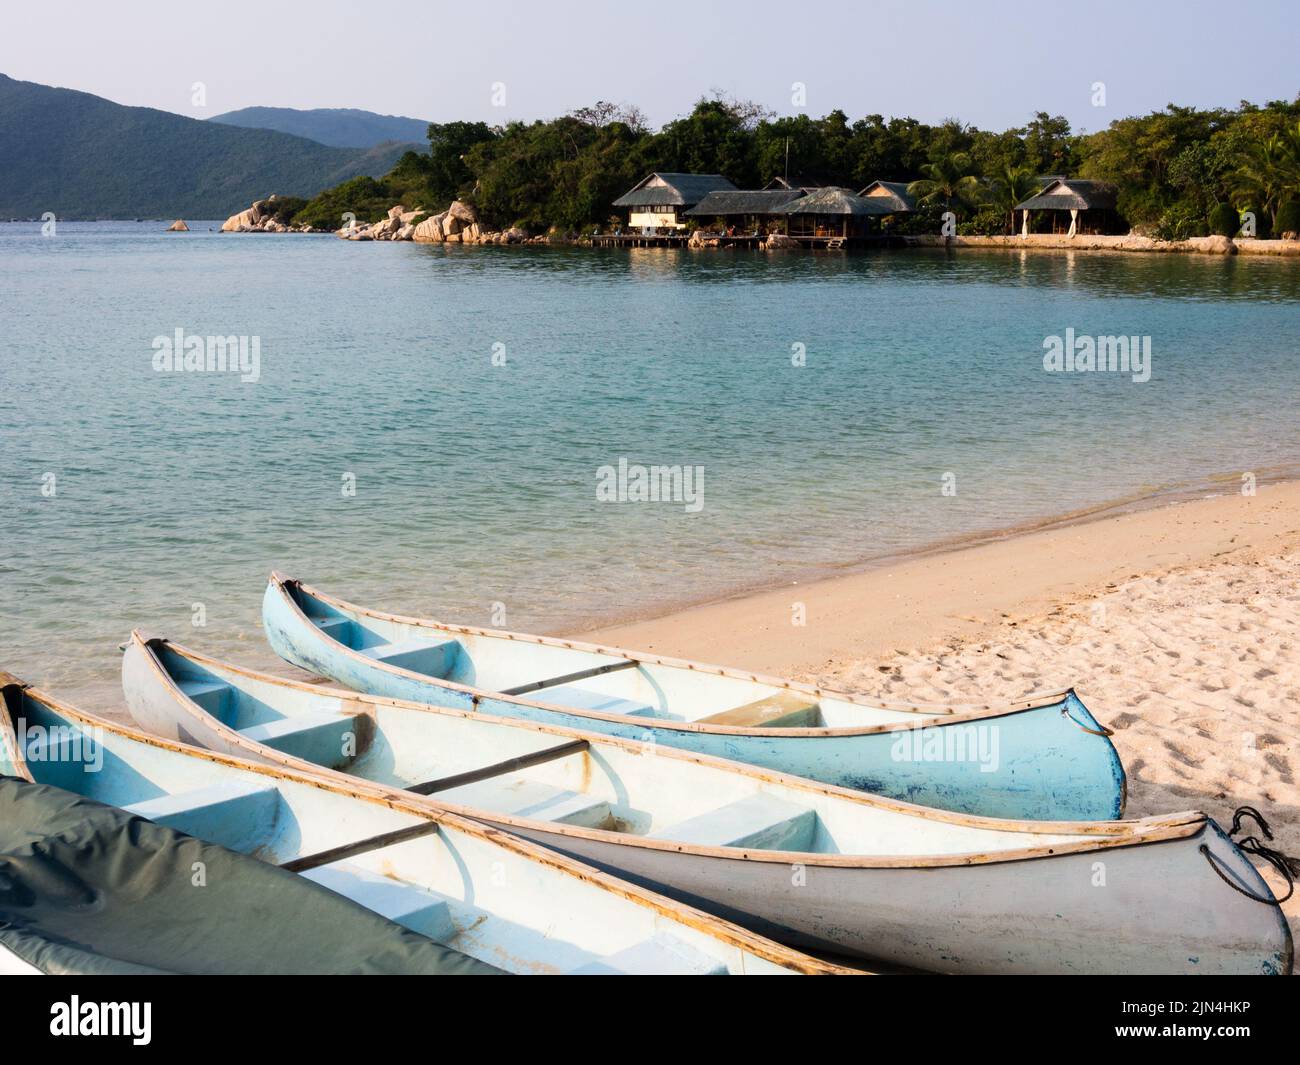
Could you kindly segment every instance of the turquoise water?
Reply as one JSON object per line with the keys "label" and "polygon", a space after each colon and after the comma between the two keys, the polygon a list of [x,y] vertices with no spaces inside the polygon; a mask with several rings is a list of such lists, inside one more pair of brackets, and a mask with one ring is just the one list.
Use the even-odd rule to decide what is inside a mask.
{"label": "turquoise water", "polygon": [[[926,251],[805,254],[442,247],[268,235],[164,234],[159,223],[64,224],[48,239],[32,224],[0,224],[0,485],[1,667],[101,706],[111,702],[120,639],[140,625],[214,652],[265,663],[257,612],[264,578],[273,566],[361,602],[467,622],[552,632],[814,574],[1136,495],[1290,470],[1300,459],[1300,263],[1251,258]],[[1126,375],[1044,373],[1043,339],[1072,327],[1077,333],[1150,335],[1152,380],[1138,385]],[[259,337],[260,380],[244,384],[236,374],[155,372],[153,341],[175,332]],[[597,501],[599,467],[629,463],[703,466],[702,505]],[[792,344],[805,346],[806,366],[792,366]],[[944,474],[955,475],[956,495],[943,495]]]}

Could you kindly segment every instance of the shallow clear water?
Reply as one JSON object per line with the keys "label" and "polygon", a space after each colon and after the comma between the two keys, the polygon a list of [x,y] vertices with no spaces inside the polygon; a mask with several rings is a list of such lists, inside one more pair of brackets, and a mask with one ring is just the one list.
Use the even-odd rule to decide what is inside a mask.
{"label": "shallow clear water", "polygon": [[[1265,259],[1058,253],[895,251],[850,255],[418,246],[291,236],[167,234],[159,223],[62,224],[51,239],[29,224],[0,225],[0,577],[0,667],[93,703],[110,702],[119,641],[138,625],[219,654],[265,663],[257,611],[266,574],[273,566],[363,603],[468,622],[550,632],[806,575],[1144,493],[1289,469],[1300,459],[1300,263]],[[1127,375],[1045,373],[1042,341],[1071,327],[1081,334],[1144,334],[1152,337],[1152,379],[1139,385]],[[703,466],[703,509],[690,514],[681,503],[598,502],[597,469],[629,463]],[[185,333],[260,337],[260,376],[154,371],[154,337]],[[806,366],[792,366],[792,344],[806,346]],[[942,494],[944,473],[955,475],[956,496]],[[191,625],[200,602],[207,625]]]}

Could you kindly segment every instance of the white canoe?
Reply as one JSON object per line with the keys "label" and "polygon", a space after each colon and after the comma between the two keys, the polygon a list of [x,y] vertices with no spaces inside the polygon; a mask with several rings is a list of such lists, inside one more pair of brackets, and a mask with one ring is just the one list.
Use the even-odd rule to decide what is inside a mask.
{"label": "white canoe", "polygon": [[421,803],[483,820],[790,943],[909,968],[982,973],[1282,973],[1293,964],[1289,929],[1262,877],[1221,829],[1201,813],[1185,813],[1129,821],[1049,822],[995,820],[930,809],[682,751],[460,709],[404,702],[270,677],[135,632],[126,649],[122,677],[128,706],[140,725],[169,737],[342,781],[395,801]]}
{"label": "white canoe", "polygon": [[410,802],[304,774],[188,747],[80,711],[0,674],[0,772],[58,787],[300,873],[412,930],[492,966],[514,973],[819,973],[844,971],[491,827]]}
{"label": "white canoe", "polygon": [[1116,818],[1123,812],[1125,774],[1109,735],[1072,691],[1055,692],[1000,706],[930,706],[874,702],[858,696],[725,668],[532,635],[449,625],[362,608],[273,572],[262,603],[268,642],[283,659],[357,690],[404,699],[448,705],[663,744],[939,808],[998,817],[1051,820]]}

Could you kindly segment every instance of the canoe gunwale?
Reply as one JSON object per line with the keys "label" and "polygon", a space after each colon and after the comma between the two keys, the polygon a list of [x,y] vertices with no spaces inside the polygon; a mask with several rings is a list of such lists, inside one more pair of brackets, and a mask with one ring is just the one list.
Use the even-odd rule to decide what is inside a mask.
{"label": "canoe gunwale", "polygon": [[682,843],[490,812],[412,793],[299,759],[252,740],[225,725],[191,700],[167,672],[151,645],[163,644],[183,658],[275,686],[330,696],[357,703],[471,719],[563,737],[587,740],[593,749],[611,745],[639,755],[648,744],[554,725],[510,719],[452,707],[443,707],[289,680],[224,662],[157,637],[145,639],[138,631],[131,638],[144,652],[158,680],[180,711],[220,734],[234,746],[301,774],[322,776],[408,805],[412,804],[498,824],[603,843],[733,860],[839,868],[875,869],[928,868],[1000,864],[1178,840],[1199,835],[1209,823],[1205,813],[1190,811],[1129,820],[1076,822],[997,819],[932,808],[684,750],[656,745],[654,756],[676,759],[850,802],[933,821],[991,830],[1039,834],[1082,834],[1093,838],[1072,843],[1032,848],[947,855],[881,856],[753,849]]}
{"label": "canoe gunwale", "polygon": [[[1055,705],[1078,693],[1073,689],[1033,694],[1001,706],[986,705],[960,713],[960,704],[934,705],[877,702],[856,694],[823,689],[794,681],[712,665],[648,655],[548,637],[451,625],[372,610],[323,593],[300,581],[273,572],[270,583],[301,622],[308,625],[318,639],[366,666],[470,696],[476,706],[484,698],[541,708],[560,714],[635,725],[642,728],[736,736],[791,738],[842,738],[940,727],[990,720]],[[549,703],[543,700],[517,697],[438,678],[374,659],[340,642],[319,628],[287,590],[288,584],[339,609],[393,623],[540,644],[710,674],[787,689],[818,697],[845,701],[871,709],[934,715],[934,720],[890,722],[864,726],[767,727],[723,725],[632,716]]]}
{"label": "canoe gunwale", "polygon": [[[862,971],[835,965],[784,946],[683,903],[678,903],[622,880],[585,863],[453,811],[409,801],[400,791],[385,795],[371,787],[357,787],[358,779],[341,774],[325,775],[238,758],[162,737],[82,711],[32,686],[24,685],[26,695],[78,724],[144,744],[267,777],[280,778],[435,821],[458,832],[518,854],[525,859],[597,887],[710,936],[719,942],[804,975],[862,975]],[[15,764],[29,780],[33,779],[19,750],[10,708],[0,703],[0,737],[11,751],[19,751]]]}

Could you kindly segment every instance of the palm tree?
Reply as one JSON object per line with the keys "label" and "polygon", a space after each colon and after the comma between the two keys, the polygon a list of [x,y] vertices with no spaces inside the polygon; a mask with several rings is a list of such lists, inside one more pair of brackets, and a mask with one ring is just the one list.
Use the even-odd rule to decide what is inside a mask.
{"label": "palm tree", "polygon": [[989,184],[987,202],[1005,212],[1007,217],[1007,232],[1012,235],[1015,231],[1015,206],[1034,195],[1040,188],[1033,168],[1025,166],[1014,166],[1007,164],[993,176]]}
{"label": "palm tree", "polygon": [[1231,176],[1233,195],[1266,211],[1274,221],[1281,205],[1291,199],[1300,199],[1300,122],[1284,131],[1249,143],[1242,161]]}
{"label": "palm tree", "polygon": [[967,152],[957,152],[946,155],[937,156],[919,168],[925,177],[909,183],[907,192],[923,204],[933,204],[941,201],[946,209],[950,209],[954,201],[960,204],[975,204],[980,197],[980,187],[973,163]]}

